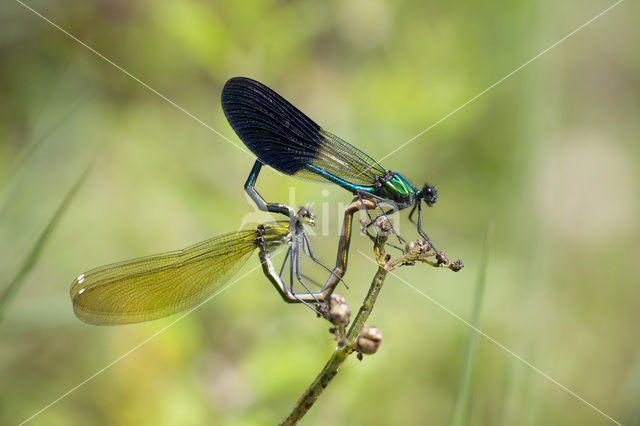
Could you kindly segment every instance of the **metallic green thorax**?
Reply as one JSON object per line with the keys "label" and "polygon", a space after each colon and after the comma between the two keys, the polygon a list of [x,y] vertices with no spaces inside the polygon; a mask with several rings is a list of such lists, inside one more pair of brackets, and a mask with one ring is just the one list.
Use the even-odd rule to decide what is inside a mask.
{"label": "metallic green thorax", "polygon": [[380,179],[375,186],[379,186],[376,191],[377,195],[399,202],[411,202],[417,190],[401,175],[397,173],[394,173],[386,179]]}
{"label": "metallic green thorax", "polygon": [[255,242],[256,246],[263,247],[267,252],[271,252],[280,246],[287,243],[291,238],[291,233],[289,227],[289,222],[279,221],[278,222],[268,223],[258,226],[256,233],[257,237]]}

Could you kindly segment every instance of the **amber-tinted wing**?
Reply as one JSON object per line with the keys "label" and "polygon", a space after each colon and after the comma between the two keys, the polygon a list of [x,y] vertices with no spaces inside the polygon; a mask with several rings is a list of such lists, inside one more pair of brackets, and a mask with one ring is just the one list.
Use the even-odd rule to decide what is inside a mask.
{"label": "amber-tinted wing", "polygon": [[72,284],[70,292],[75,313],[82,320],[89,323],[103,325],[132,323],[156,319],[190,308],[203,300],[221,286],[241,267],[256,248],[254,242],[257,235],[254,230],[218,236],[182,250],[111,264],[91,270],[77,277]]}

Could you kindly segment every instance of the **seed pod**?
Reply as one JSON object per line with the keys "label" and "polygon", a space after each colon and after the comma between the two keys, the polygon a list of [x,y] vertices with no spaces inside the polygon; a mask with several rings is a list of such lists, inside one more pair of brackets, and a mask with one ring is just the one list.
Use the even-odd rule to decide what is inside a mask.
{"label": "seed pod", "polygon": [[362,329],[357,341],[357,345],[358,349],[361,353],[369,355],[376,353],[382,341],[383,337],[381,331],[377,327],[371,326],[364,326]]}
{"label": "seed pod", "polygon": [[329,319],[333,324],[338,325],[345,326],[349,323],[350,319],[351,311],[348,306],[346,300],[343,296],[337,294],[333,294],[330,298],[329,303]]}

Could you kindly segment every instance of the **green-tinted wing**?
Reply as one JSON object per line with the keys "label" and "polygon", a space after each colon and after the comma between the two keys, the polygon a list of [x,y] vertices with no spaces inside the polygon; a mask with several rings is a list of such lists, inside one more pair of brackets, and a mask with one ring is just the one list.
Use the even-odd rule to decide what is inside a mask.
{"label": "green-tinted wing", "polygon": [[111,264],[88,271],[74,280],[70,291],[75,313],[81,320],[94,324],[124,324],[157,319],[184,310],[197,304],[215,291],[241,267],[255,249],[256,232],[252,230],[218,236],[182,250]]}

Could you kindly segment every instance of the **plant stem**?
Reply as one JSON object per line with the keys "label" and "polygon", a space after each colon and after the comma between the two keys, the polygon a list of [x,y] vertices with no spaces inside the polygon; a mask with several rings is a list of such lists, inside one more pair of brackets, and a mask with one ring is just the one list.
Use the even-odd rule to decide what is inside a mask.
{"label": "plant stem", "polygon": [[331,381],[337,374],[341,366],[354,349],[358,335],[368,318],[373,308],[382,287],[388,271],[385,265],[380,264],[367,294],[360,309],[346,335],[347,342],[346,345],[338,346],[327,363],[316,378],[298,400],[291,412],[280,424],[283,425],[294,425],[304,416],[327,387]]}
{"label": "plant stem", "polygon": [[378,269],[367,294],[347,334],[346,338],[350,341],[357,337],[368,318],[373,308],[379,294],[381,290],[388,271],[385,266],[379,265]]}

